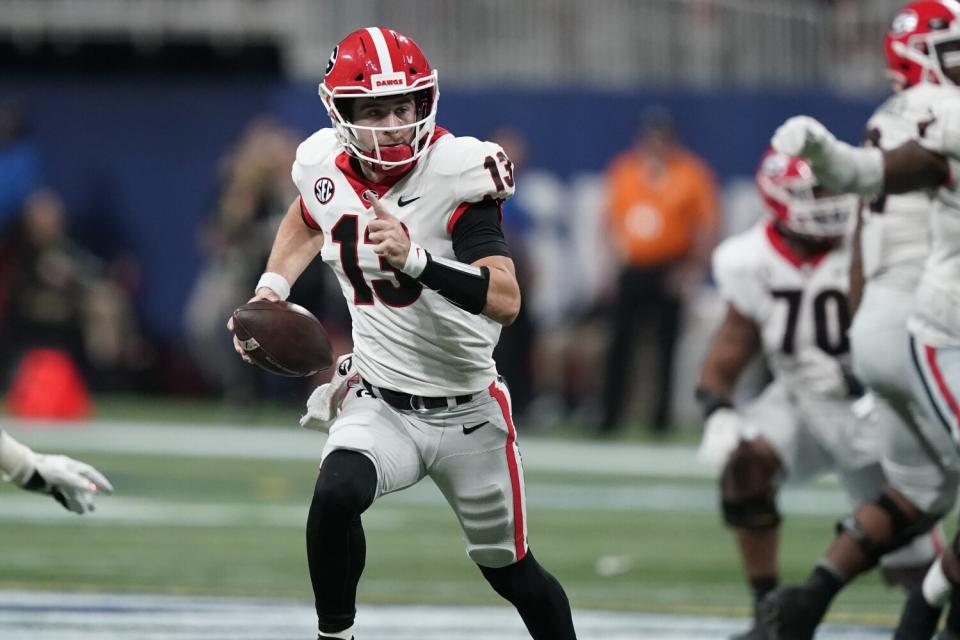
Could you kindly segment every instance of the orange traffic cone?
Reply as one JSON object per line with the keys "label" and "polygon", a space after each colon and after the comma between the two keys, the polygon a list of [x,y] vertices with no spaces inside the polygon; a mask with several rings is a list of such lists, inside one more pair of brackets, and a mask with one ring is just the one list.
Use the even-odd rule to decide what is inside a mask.
{"label": "orange traffic cone", "polygon": [[88,390],[76,366],[68,354],[55,349],[39,348],[28,352],[18,366],[7,401],[7,408],[12,415],[23,418],[82,419],[91,415],[92,404]]}

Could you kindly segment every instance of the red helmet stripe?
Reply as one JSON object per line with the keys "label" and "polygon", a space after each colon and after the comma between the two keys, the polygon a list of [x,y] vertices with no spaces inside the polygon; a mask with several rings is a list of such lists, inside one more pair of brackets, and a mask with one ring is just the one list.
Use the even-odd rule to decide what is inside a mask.
{"label": "red helmet stripe", "polygon": [[380,73],[387,74],[394,72],[394,67],[383,28],[369,27],[366,30],[370,36],[374,44],[379,64]]}

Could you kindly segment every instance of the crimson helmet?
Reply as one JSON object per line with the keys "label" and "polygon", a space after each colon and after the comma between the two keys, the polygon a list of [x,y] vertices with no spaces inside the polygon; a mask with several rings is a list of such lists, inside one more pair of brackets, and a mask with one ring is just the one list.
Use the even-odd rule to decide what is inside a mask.
{"label": "crimson helmet", "polygon": [[819,239],[834,239],[844,236],[859,207],[859,198],[854,194],[834,195],[819,187],[814,173],[807,160],[803,158],[781,154],[769,148],[762,158],[756,174],[756,183],[763,202],[771,216],[788,230],[800,236]]}
{"label": "crimson helmet", "polygon": [[[383,27],[370,27],[357,30],[345,37],[333,50],[327,64],[324,80],[319,86],[319,92],[330,117],[338,139],[346,152],[360,159],[370,162],[379,170],[389,173],[400,173],[414,163],[427,149],[434,132],[438,98],[438,76],[419,47],[413,40],[394,30]],[[348,104],[344,99],[412,94],[415,101],[416,122],[400,127],[414,129],[412,144],[381,148],[375,133],[389,128],[384,127],[359,126],[350,122]],[[364,148],[358,135],[361,130],[372,133],[373,148]]]}
{"label": "crimson helmet", "polygon": [[885,52],[887,60],[888,74],[896,89],[901,90],[921,82],[950,83],[943,71],[944,67],[954,66],[960,62],[960,3],[955,0],[918,0],[905,5],[896,14],[885,37]]}

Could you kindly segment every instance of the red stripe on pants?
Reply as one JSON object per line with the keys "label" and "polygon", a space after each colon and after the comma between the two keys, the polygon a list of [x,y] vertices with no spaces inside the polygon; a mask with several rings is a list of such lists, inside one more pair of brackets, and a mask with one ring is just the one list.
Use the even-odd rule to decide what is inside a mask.
{"label": "red stripe on pants", "polygon": [[526,548],[524,532],[523,509],[523,496],[520,482],[519,469],[516,458],[514,445],[516,438],[516,431],[510,413],[508,401],[505,394],[493,382],[489,387],[489,391],[492,397],[498,402],[508,428],[508,435],[506,445],[506,453],[513,497],[514,527],[514,536],[517,561],[522,560],[526,553]]}
{"label": "red stripe on pants", "polygon": [[928,366],[933,376],[939,391],[945,400],[953,416],[957,432],[953,436],[960,441],[960,406],[948,387],[940,369],[936,361],[936,349],[931,346],[925,346],[925,353],[927,360]]}

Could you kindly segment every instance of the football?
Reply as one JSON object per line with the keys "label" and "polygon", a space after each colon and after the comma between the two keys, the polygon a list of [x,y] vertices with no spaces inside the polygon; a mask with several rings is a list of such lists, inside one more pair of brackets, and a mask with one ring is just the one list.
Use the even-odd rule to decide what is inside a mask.
{"label": "football", "polygon": [[240,306],[232,313],[234,333],[252,361],[267,371],[285,376],[297,377],[308,376],[331,366],[334,360],[332,344],[320,321],[304,307],[288,302],[274,302],[267,300],[257,300]]}

